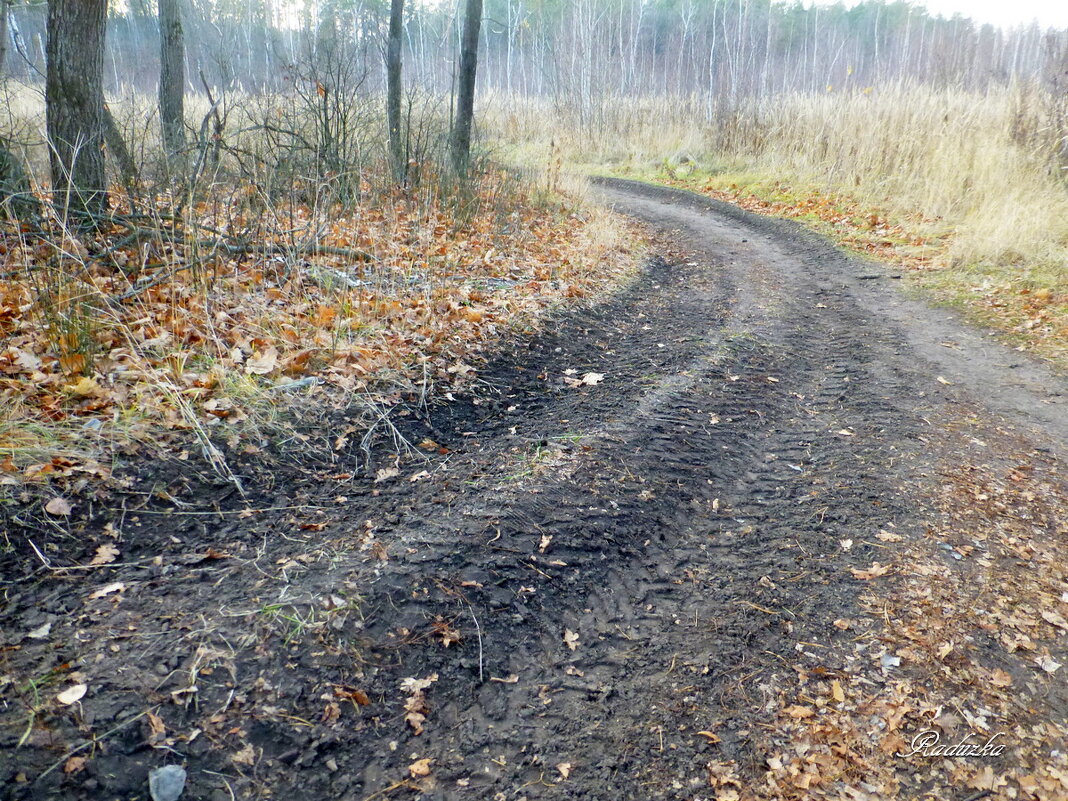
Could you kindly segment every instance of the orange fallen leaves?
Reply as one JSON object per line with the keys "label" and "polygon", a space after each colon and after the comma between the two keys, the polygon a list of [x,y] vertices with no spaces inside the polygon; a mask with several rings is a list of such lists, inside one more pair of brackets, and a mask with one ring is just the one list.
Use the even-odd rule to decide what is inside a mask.
{"label": "orange fallen leaves", "polygon": [[[249,389],[265,391],[308,376],[318,379],[306,392],[338,391],[339,399],[355,392],[384,395],[432,381],[455,384],[471,379],[486,344],[519,324],[527,325],[560,299],[585,296],[634,262],[625,242],[601,244],[598,222],[584,212],[565,213],[523,193],[500,194],[507,178],[491,171],[482,178],[472,210],[462,218],[448,202],[414,202],[399,195],[371,198],[353,210],[287,207],[287,227],[319,234],[319,247],[370,250],[378,261],[359,261],[323,252],[299,256],[214,253],[193,270],[194,252],[152,239],[115,248],[112,244],[126,235],[126,228],[96,232],[63,252],[11,229],[0,231],[0,336],[0,407],[15,408],[31,423],[83,423],[98,417],[105,424],[132,406],[158,428],[187,429],[193,424],[230,427],[249,419]],[[271,216],[201,205],[192,212],[199,224],[236,230],[240,222],[264,245],[286,245],[297,234],[271,228]],[[2,471],[38,481],[58,473],[9,458]],[[244,388],[231,396],[235,376],[243,376]]]}

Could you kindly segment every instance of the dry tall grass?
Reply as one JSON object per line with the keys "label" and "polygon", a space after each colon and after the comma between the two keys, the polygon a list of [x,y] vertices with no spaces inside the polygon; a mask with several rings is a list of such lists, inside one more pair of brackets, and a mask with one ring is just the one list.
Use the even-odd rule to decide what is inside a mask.
{"label": "dry tall grass", "polygon": [[[499,98],[489,104],[488,127],[496,142],[523,160],[546,159],[552,141],[568,163],[643,173],[664,164],[692,163],[711,172],[747,172],[848,194],[892,211],[921,214],[943,220],[953,231],[952,256],[962,262],[1037,262],[1063,265],[1068,251],[1068,163],[1056,162],[1056,141],[1068,132],[1053,130],[1049,110],[1058,99],[1020,88],[998,88],[982,94],[901,85],[867,92],[783,95],[770,101],[745,104],[708,122],[702,98],[641,98],[610,101],[597,110],[594,123],[582,126],[567,107],[549,112],[542,103]],[[545,119],[556,119],[547,129]]]}

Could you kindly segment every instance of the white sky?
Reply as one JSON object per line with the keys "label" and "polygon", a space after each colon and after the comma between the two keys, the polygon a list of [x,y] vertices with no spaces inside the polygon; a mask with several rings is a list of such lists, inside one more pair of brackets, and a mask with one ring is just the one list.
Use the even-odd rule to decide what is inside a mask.
{"label": "white sky", "polygon": [[1007,26],[1029,23],[1036,18],[1041,25],[1068,29],[1068,0],[921,0],[920,4],[925,6],[933,12],[949,16],[955,13],[960,13],[978,21]]}
{"label": "white sky", "polygon": [[981,23],[990,23],[1007,27],[1029,23],[1037,19],[1042,26],[1068,29],[1068,0],[913,0],[914,4],[924,6],[933,13],[949,17],[958,12]]}

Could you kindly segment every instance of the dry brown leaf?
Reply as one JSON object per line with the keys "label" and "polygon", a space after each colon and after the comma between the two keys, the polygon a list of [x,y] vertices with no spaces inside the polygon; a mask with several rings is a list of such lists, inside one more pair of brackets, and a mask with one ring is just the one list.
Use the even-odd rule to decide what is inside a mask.
{"label": "dry brown leaf", "polygon": [[832,681],[831,688],[831,693],[834,700],[840,704],[845,702],[845,694],[840,682],[837,679]]}
{"label": "dry brown leaf", "polygon": [[565,629],[563,636],[564,643],[571,651],[575,651],[580,643],[579,635],[569,629]]}
{"label": "dry brown leaf", "polygon": [[815,711],[809,707],[798,705],[792,705],[784,710],[785,714],[795,719],[806,719],[815,715]]}
{"label": "dry brown leaf", "polygon": [[568,780],[573,767],[571,763],[561,762],[555,766],[563,780]]}
{"label": "dry brown leaf", "polygon": [[105,543],[98,547],[93,558],[89,563],[94,566],[108,564],[115,561],[120,553],[119,549],[113,544],[109,543]]}
{"label": "dry brown leaf", "polygon": [[251,357],[245,362],[245,372],[248,374],[261,375],[268,375],[277,368],[279,356],[279,351],[272,346],[263,351],[255,351]]}
{"label": "dry brown leaf", "polygon": [[255,764],[256,760],[256,751],[252,744],[246,744],[243,748],[231,755],[230,760],[236,764],[251,766]]}
{"label": "dry brown leaf", "polygon": [[1041,610],[1041,617],[1047,622],[1063,630],[1068,630],[1068,623],[1062,615],[1052,610]]}
{"label": "dry brown leaf", "polygon": [[430,758],[423,758],[412,763],[409,767],[409,773],[411,777],[416,778],[428,776],[431,771],[431,764],[433,760]]}
{"label": "dry brown leaf", "polygon": [[891,565],[882,565],[878,562],[874,562],[871,567],[863,570],[854,568],[851,569],[851,572],[854,577],[861,580],[868,580],[886,575],[892,567]]}
{"label": "dry brown leaf", "polygon": [[1012,676],[1001,668],[993,670],[989,681],[992,686],[1000,688],[1005,688],[1011,686],[1013,682]]}
{"label": "dry brown leaf", "polygon": [[64,498],[58,496],[51,499],[45,506],[45,511],[54,516],[70,516],[73,506]]}
{"label": "dry brown leaf", "polygon": [[150,728],[150,735],[155,738],[160,738],[164,736],[166,731],[166,728],[162,718],[150,711],[145,714]]}
{"label": "dry brown leaf", "polygon": [[400,472],[397,467],[388,467],[377,470],[375,477],[374,483],[381,483],[390,479],[398,476]]}

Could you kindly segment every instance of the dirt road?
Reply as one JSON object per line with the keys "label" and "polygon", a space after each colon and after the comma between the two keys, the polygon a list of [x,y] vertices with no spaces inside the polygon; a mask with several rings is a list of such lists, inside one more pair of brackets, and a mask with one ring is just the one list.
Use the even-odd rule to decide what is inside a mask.
{"label": "dirt road", "polygon": [[[409,440],[437,443],[429,463],[376,464],[368,475],[351,476],[344,463],[295,467],[255,497],[255,511],[187,479],[156,477],[169,491],[98,513],[59,545],[85,564],[110,521],[121,534],[122,561],[84,572],[44,569],[18,530],[6,566],[3,738],[0,742],[0,795],[11,798],[145,798],[147,770],[172,761],[188,768],[187,798],[392,799],[696,799],[765,793],[770,744],[781,727],[783,694],[830,653],[854,649],[858,631],[831,623],[863,617],[870,583],[855,577],[883,559],[887,541],[922,541],[940,518],[938,493],[947,465],[1023,453],[1056,481],[1056,455],[1068,454],[1065,381],[896,293],[889,272],[848,258],[799,229],[673,191],[614,182],[598,187],[601,197],[654,230],[660,257],[636,283],[609,303],[560,318],[551,331],[511,348],[481,370],[478,391],[401,428]],[[71,707],[50,700],[70,684],[86,684],[86,696]],[[827,785],[827,796],[861,784],[864,776],[846,775]]]}

